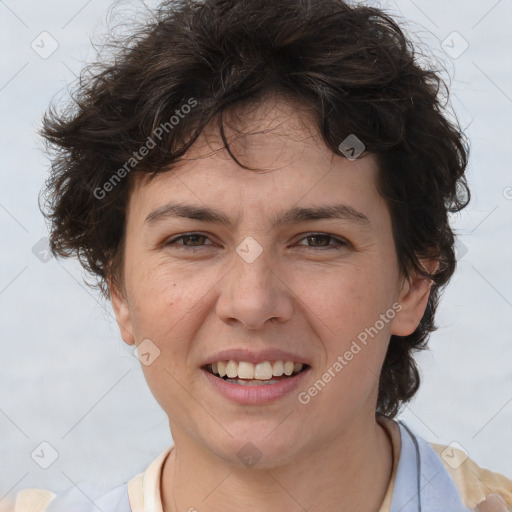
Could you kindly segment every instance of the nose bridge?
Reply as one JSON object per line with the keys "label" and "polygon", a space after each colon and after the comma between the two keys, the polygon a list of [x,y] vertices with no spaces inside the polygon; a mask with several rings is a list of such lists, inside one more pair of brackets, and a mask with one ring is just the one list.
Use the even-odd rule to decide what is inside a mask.
{"label": "nose bridge", "polygon": [[275,265],[273,265],[273,252],[269,247],[265,247],[253,237],[248,237],[239,244],[233,257],[233,264],[231,269],[227,274],[221,285],[220,295],[217,307],[217,313],[223,320],[236,319],[251,328],[257,328],[264,324],[266,320],[273,318],[284,320],[291,316],[292,308],[289,295],[280,280],[275,274]]}
{"label": "nose bridge", "polygon": [[270,248],[262,245],[264,243],[259,236],[259,243],[254,237],[246,237],[239,245],[236,249],[236,254],[233,259],[233,273],[238,275],[238,278],[242,284],[253,287],[255,291],[262,290],[267,290],[271,284],[270,274],[272,275],[270,268],[272,256]]}

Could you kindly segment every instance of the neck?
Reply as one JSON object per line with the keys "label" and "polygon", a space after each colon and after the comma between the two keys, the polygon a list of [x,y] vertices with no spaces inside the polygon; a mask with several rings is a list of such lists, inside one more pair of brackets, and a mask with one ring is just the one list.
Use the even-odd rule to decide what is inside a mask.
{"label": "neck", "polygon": [[363,512],[374,512],[380,509],[389,484],[393,466],[392,448],[387,432],[374,420],[368,422],[364,429],[358,424],[346,430],[336,438],[326,440],[322,446],[316,445],[310,449],[303,450],[298,458],[291,463],[275,466],[267,469],[243,468],[212,455],[197,447],[188,436],[174,436],[175,445],[163,467],[161,488],[163,512],[188,511],[223,512],[227,509],[243,512],[304,512],[333,512],[341,510],[357,510]]}

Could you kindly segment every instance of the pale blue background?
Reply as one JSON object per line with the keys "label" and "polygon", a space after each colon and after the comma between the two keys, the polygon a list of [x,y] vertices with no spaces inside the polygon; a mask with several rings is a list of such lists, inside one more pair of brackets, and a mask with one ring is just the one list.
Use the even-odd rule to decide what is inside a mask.
{"label": "pale blue background", "polygon": [[[120,338],[110,310],[95,293],[84,287],[77,263],[55,261],[41,262],[31,251],[47,230],[37,207],[37,197],[48,166],[35,133],[41,115],[52,98],[93,55],[88,38],[105,31],[104,19],[110,3],[97,0],[0,1],[0,35],[2,62],[0,74],[1,157],[0,214],[1,251],[0,294],[2,337],[0,347],[0,494],[0,511],[18,489],[39,485],[57,491],[87,479],[108,486],[125,480],[143,469],[171,441],[166,418],[147,389],[138,363]],[[378,3],[414,22],[411,26],[449,66],[454,106],[472,142],[469,177],[473,192],[471,207],[454,219],[460,238],[461,263],[441,303],[438,332],[431,337],[431,351],[418,356],[424,376],[420,393],[402,415],[416,431],[430,441],[461,444],[476,462],[512,477],[512,271],[512,185],[511,164],[512,74],[510,69],[512,1],[402,1]],[[48,470],[40,469],[29,455],[41,441],[47,441],[58,450],[59,458]],[[30,43],[43,31],[50,33],[60,46],[45,60],[33,51]],[[441,41],[456,30],[470,47],[454,60],[441,49]],[[455,52],[462,48],[460,36],[452,36]],[[142,1],[130,3],[144,10]]]}

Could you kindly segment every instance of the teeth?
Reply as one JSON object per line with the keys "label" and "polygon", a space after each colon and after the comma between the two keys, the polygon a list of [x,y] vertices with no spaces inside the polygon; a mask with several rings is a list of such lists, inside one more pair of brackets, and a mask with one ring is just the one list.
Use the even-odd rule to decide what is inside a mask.
{"label": "teeth", "polygon": [[254,368],[254,378],[258,380],[266,380],[270,379],[273,375],[272,370],[272,364],[269,362],[262,362],[257,364],[256,364]]}
{"label": "teeth", "polygon": [[284,366],[283,361],[275,361],[273,365],[273,375],[276,376],[282,376],[284,373]]}
{"label": "teeth", "polygon": [[231,360],[227,362],[226,369],[226,374],[228,378],[236,378],[238,374],[238,365],[235,361]]}
{"label": "teeth", "polygon": [[293,373],[294,369],[294,364],[295,363],[288,361],[284,363],[284,374],[288,376],[289,376]]}
{"label": "teeth", "polygon": [[[237,374],[240,379],[254,379],[255,369],[253,364],[251,363],[245,362],[242,362],[238,363],[238,369]],[[235,361],[233,364],[236,365]]]}
{"label": "teeth", "polygon": [[229,360],[230,361],[219,361],[211,364],[211,369],[213,373],[222,377],[226,376],[230,379],[239,379],[269,381],[273,376],[278,377],[283,375],[290,376],[294,373],[298,373],[302,370],[304,365],[301,363],[295,363],[291,361],[276,361],[274,362],[266,361],[255,364],[250,362]]}

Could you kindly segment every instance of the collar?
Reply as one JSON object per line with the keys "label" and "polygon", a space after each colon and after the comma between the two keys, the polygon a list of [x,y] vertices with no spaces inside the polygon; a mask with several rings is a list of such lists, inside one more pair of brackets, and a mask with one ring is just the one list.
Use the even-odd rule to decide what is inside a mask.
{"label": "collar", "polygon": [[[460,512],[472,512],[463,504],[453,481],[444,466],[439,456],[427,441],[413,433],[403,421],[392,421],[399,430],[399,442],[393,445],[394,451],[399,453],[393,458],[398,459],[398,463],[394,468],[390,486],[380,512],[437,512],[441,511]],[[162,469],[166,458],[174,447],[172,446],[165,449],[150,465],[145,472],[138,475],[127,483],[130,505],[133,512],[163,512],[161,500],[160,485]],[[391,502],[388,509],[387,503],[390,496]]]}
{"label": "collar", "polygon": [[393,492],[390,512],[437,512],[441,511],[460,512],[471,512],[463,503],[453,481],[444,466],[441,459],[428,442],[414,434],[404,422],[398,421],[401,440],[401,450]]}

